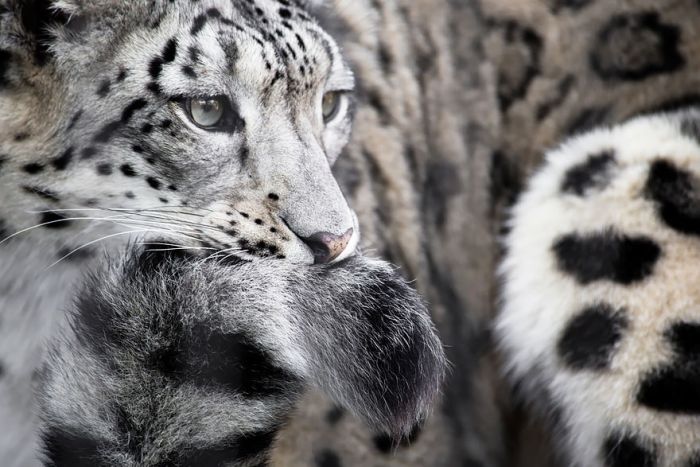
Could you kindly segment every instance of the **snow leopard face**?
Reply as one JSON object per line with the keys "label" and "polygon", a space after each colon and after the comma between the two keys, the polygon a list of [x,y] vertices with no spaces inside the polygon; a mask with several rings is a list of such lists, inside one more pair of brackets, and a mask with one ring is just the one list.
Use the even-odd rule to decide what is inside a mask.
{"label": "snow leopard face", "polygon": [[[115,2],[71,0],[63,1],[10,2],[1,12],[0,57],[3,63],[0,85],[0,126],[11,130],[0,138],[3,165],[1,189],[11,208],[1,214],[8,234],[42,223],[38,234],[63,241],[62,253],[97,239],[96,235],[120,237],[166,235],[175,244],[247,258],[266,256],[306,263],[322,263],[344,258],[354,252],[359,236],[356,219],[331,173],[331,167],[349,138],[353,105],[353,76],[332,39],[313,21],[303,3],[283,0],[227,1],[145,1]],[[89,218],[109,225],[84,231]]]}

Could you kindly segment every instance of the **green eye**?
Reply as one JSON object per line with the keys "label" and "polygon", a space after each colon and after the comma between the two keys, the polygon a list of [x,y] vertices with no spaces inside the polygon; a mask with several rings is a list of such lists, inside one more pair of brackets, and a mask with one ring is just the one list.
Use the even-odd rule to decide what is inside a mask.
{"label": "green eye", "polygon": [[218,97],[212,98],[199,98],[191,99],[188,106],[190,117],[195,124],[205,129],[212,129],[218,127],[222,121],[226,110],[226,102],[224,98]]}
{"label": "green eye", "polygon": [[322,104],[322,111],[324,122],[327,124],[334,120],[338,115],[341,109],[342,105],[343,93],[334,91],[326,93],[323,97]]}

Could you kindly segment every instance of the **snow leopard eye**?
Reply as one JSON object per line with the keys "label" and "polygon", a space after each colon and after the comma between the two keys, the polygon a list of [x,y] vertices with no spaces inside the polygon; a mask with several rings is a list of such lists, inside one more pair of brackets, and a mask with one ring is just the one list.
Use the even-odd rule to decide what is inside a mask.
{"label": "snow leopard eye", "polygon": [[198,98],[190,99],[187,106],[190,117],[195,124],[204,129],[215,129],[222,121],[226,111],[227,102],[224,98],[218,97],[208,97],[206,98]]}
{"label": "snow leopard eye", "polygon": [[343,101],[346,97],[344,93],[336,91],[327,92],[323,97],[322,102],[322,113],[325,125],[331,123],[341,112],[344,103]]}

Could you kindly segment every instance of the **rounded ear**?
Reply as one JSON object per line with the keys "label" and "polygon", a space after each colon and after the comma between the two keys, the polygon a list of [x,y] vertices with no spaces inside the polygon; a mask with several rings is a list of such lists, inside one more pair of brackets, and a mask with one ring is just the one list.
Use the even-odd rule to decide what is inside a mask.
{"label": "rounded ear", "polygon": [[34,58],[39,66],[45,64],[49,57],[51,44],[54,38],[54,31],[56,27],[65,26],[70,21],[70,15],[65,11],[57,7],[52,0],[25,0],[18,3],[18,10],[17,12],[21,29],[33,47]]}

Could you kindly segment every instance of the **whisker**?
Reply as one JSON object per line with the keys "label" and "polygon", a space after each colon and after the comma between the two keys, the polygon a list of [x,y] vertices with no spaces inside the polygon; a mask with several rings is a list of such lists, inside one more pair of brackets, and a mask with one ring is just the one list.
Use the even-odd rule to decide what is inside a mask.
{"label": "whisker", "polygon": [[157,232],[157,230],[147,229],[142,230],[138,230],[122,232],[117,233],[105,236],[95,240],[89,242],[76,248],[53,263],[46,268],[46,270],[51,269],[62,261],[79,251],[92,245],[99,242],[122,235],[126,235],[138,233],[153,232]]}

